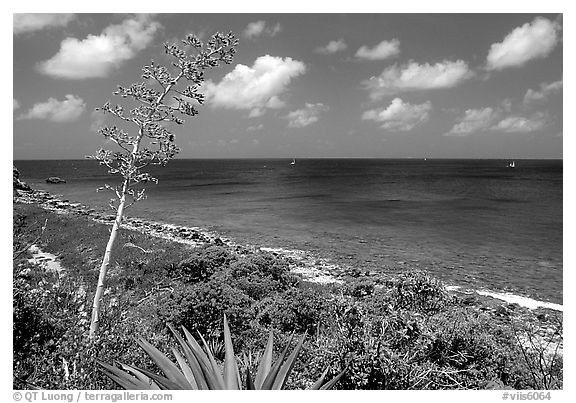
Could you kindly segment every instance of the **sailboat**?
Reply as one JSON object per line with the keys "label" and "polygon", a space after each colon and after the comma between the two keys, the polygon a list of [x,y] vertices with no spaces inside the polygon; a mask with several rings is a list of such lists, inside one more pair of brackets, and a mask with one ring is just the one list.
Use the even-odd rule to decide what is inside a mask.
{"label": "sailboat", "polygon": [[296,163],[296,161],[294,157],[292,161],[290,164],[291,165],[295,165]]}
{"label": "sailboat", "polygon": [[512,161],[512,162],[508,164],[508,168],[515,168],[515,161]]}

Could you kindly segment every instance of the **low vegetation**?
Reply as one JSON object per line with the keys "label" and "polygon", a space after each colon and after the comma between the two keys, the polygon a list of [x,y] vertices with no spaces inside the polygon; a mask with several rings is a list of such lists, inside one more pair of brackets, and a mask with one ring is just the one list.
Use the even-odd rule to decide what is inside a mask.
{"label": "low vegetation", "polygon": [[[557,351],[547,352],[528,323],[509,317],[499,317],[476,306],[467,305],[458,297],[446,292],[441,282],[420,271],[407,272],[391,280],[350,279],[345,285],[323,286],[302,281],[289,271],[289,262],[275,254],[211,245],[194,249],[134,232],[122,231],[118,245],[135,244],[152,254],[130,246],[119,248],[112,257],[106,292],[103,299],[100,331],[93,339],[88,337],[89,320],[94,282],[98,276],[99,254],[107,237],[108,227],[80,217],[54,214],[33,205],[14,204],[14,263],[13,286],[14,388],[79,389],[117,389],[119,384],[106,375],[122,369],[117,362],[141,369],[149,376],[163,377],[163,370],[136,341],[145,340],[173,363],[186,355],[171,330],[185,328],[193,335],[201,334],[205,340],[204,352],[210,352],[217,367],[225,368],[227,345],[235,351],[235,364],[246,388],[246,374],[256,374],[272,334],[276,346],[272,354],[276,363],[285,349],[294,350],[293,338],[302,341],[290,372],[281,385],[288,389],[308,389],[314,387],[319,379],[331,380],[341,376],[332,387],[336,389],[465,389],[506,388],[523,389],[562,388],[562,358]],[[57,255],[65,270],[60,273],[46,271],[40,265],[29,262],[30,254],[19,252],[33,242],[44,251]],[[233,338],[225,337],[224,316],[229,324]]]}

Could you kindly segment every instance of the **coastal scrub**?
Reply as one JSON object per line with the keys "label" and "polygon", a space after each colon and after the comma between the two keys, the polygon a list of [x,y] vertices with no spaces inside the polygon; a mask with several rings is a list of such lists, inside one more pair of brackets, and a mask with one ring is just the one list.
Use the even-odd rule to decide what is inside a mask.
{"label": "coastal scrub", "polygon": [[[80,213],[57,214],[32,204],[14,203],[14,238],[18,247],[36,239],[45,222],[47,227],[36,245],[42,250],[58,256],[66,276],[61,276],[29,261],[31,253],[21,254],[14,262],[14,388],[42,387],[48,389],[115,389],[117,385],[101,374],[94,358],[109,364],[121,362],[159,374],[158,369],[133,341],[141,337],[170,358],[173,339],[168,324],[175,328],[188,327],[191,333],[202,332],[218,364],[224,361],[222,319],[225,314],[234,333],[233,343],[240,372],[253,371],[271,330],[280,352],[289,344],[292,331],[299,337],[307,333],[291,375],[284,386],[288,389],[308,389],[326,372],[325,379],[332,379],[346,369],[334,389],[469,389],[504,388],[523,389],[562,389],[563,358],[554,341],[561,337],[561,316],[548,311],[546,315],[519,308],[502,310],[479,301],[473,304],[464,296],[447,292],[439,281],[420,271],[385,279],[367,278],[350,279],[344,284],[321,285],[300,280],[292,271],[291,263],[278,254],[207,241],[200,247],[166,240],[127,229],[119,235],[119,244],[133,243],[156,253],[148,254],[137,248],[127,247],[115,254],[102,307],[100,332],[91,340],[83,331],[88,322],[93,290],[86,286],[93,283],[97,270],[97,257],[108,225],[94,221]],[[83,287],[86,295],[76,292]],[[259,282],[252,276],[257,271]]]}

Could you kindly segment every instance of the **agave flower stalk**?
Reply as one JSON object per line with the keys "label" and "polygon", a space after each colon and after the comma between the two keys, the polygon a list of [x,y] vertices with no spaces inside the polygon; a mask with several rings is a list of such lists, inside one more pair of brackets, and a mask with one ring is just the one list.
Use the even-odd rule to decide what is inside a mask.
{"label": "agave flower stalk", "polygon": [[[176,155],[179,150],[174,143],[174,134],[165,126],[172,123],[179,124],[185,123],[181,115],[194,116],[198,114],[197,108],[189,101],[204,104],[205,96],[199,91],[204,81],[204,73],[208,69],[231,63],[238,41],[232,33],[225,35],[217,33],[205,44],[191,34],[182,41],[183,47],[176,44],[164,44],[165,53],[174,58],[171,68],[153,63],[143,67],[142,82],[133,84],[129,87],[119,86],[115,94],[124,98],[130,98],[138,105],[127,113],[122,105],[113,106],[108,102],[100,109],[105,113],[111,114],[121,121],[123,125],[136,127],[136,135],[131,135],[118,126],[105,127],[99,130],[109,143],[114,143],[119,150],[101,149],[91,157],[107,167],[109,174],[122,176],[122,183],[116,187],[105,185],[102,189],[112,190],[117,197],[110,200],[110,206],[117,212],[102,261],[96,290],[93,303],[89,337],[93,338],[99,327],[101,298],[104,292],[107,272],[126,208],[145,197],[145,189],[140,186],[145,183],[158,181],[143,169],[151,165],[164,165]],[[180,88],[183,81],[188,81],[186,88]]]}

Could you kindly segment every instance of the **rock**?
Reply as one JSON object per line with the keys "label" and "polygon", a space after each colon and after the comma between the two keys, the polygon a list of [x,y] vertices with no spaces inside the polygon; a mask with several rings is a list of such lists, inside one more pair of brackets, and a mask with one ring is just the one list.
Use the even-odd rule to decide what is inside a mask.
{"label": "rock", "polygon": [[28,184],[20,180],[20,174],[16,167],[13,166],[13,189],[30,192],[32,190]]}
{"label": "rock", "polygon": [[61,178],[57,177],[53,176],[55,177],[50,177],[45,180],[47,184],[55,184],[66,183],[66,180],[65,180]]}
{"label": "rock", "polygon": [[509,309],[502,305],[498,305],[494,310],[494,313],[499,316],[506,317],[510,315],[510,313]]}
{"label": "rock", "polygon": [[462,304],[470,306],[471,305],[475,305],[478,301],[478,299],[474,296],[467,296],[462,299]]}
{"label": "rock", "polygon": [[536,317],[539,321],[544,322],[548,321],[549,318],[547,314],[545,313],[539,313]]}

